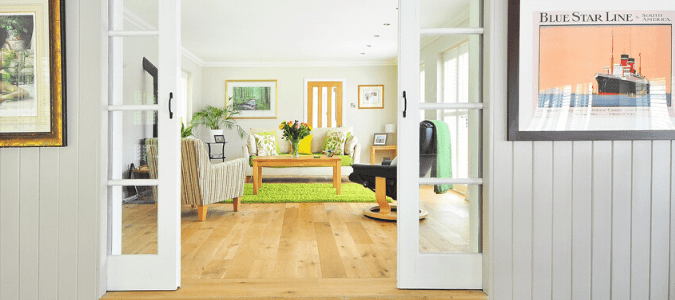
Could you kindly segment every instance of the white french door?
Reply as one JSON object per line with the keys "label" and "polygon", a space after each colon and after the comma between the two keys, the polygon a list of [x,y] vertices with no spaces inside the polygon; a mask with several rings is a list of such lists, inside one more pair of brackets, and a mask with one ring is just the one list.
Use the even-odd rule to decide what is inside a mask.
{"label": "white french door", "polygon": [[[460,169],[468,171],[452,174],[452,165],[440,164],[432,171],[420,175],[420,145],[415,143],[399,148],[398,181],[398,287],[404,289],[482,289],[483,262],[481,245],[482,157],[482,55],[482,0],[470,0],[468,6],[451,10],[455,12],[464,11],[466,15],[458,17],[449,11],[447,20],[435,21],[425,16],[425,12],[436,9],[439,2],[428,0],[400,0],[399,4],[398,123],[398,140],[416,141],[420,139],[420,118],[435,121],[436,131],[447,125],[449,134],[446,139],[454,143],[462,136],[467,136],[468,144],[458,146],[467,148],[449,155],[469,154]],[[442,54],[468,41],[467,72],[450,76],[451,72],[443,72]],[[451,190],[445,193],[435,193],[437,185],[468,185],[467,193],[462,195]],[[466,115],[467,126],[458,126],[456,121],[447,121],[446,115]],[[427,210],[429,214],[425,220],[419,220],[419,209]],[[459,94],[467,96],[451,98],[443,95]],[[442,176],[441,168],[450,170]],[[463,89],[457,92],[443,89]]]}
{"label": "white french door", "polygon": [[108,0],[108,99],[103,101],[103,119],[102,170],[107,192],[108,240],[106,261],[107,273],[107,291],[129,290],[176,290],[180,285],[180,127],[181,91],[180,60],[180,0],[145,1],[141,0]]}

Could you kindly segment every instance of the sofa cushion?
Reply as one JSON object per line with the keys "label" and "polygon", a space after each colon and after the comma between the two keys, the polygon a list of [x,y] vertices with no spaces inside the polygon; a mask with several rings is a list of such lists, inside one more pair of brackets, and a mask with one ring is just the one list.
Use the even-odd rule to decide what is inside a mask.
{"label": "sofa cushion", "polygon": [[337,154],[344,154],[345,143],[347,139],[348,132],[335,131],[329,131],[326,136],[323,151],[330,150],[335,150]]}
{"label": "sofa cushion", "polygon": [[255,138],[253,134],[250,134],[247,139],[247,143],[246,145],[248,149],[249,155],[257,155],[257,151],[256,142]]}
{"label": "sofa cushion", "polygon": [[257,155],[262,156],[274,156],[278,155],[276,148],[276,138],[274,134],[266,134],[264,135],[254,134],[256,141]]}
{"label": "sofa cushion", "polygon": [[313,135],[308,135],[307,137],[303,138],[300,142],[299,149],[299,153],[302,154],[312,154],[311,149],[311,144],[313,139]]}
{"label": "sofa cushion", "polygon": [[352,134],[348,137],[344,147],[344,154],[347,155],[352,155],[352,150],[358,142],[358,138],[356,138],[356,136]]}
{"label": "sofa cushion", "polygon": [[[339,155],[337,156],[341,158],[341,166],[352,166],[353,162],[351,157],[348,155]],[[249,159],[249,165],[252,166],[253,164],[253,158],[255,157],[257,157],[252,155]],[[280,154],[280,156],[290,156],[290,154]],[[300,156],[310,156],[305,154],[304,154],[300,154]],[[316,154],[309,154],[312,155],[318,155]],[[286,168],[284,167],[277,167],[280,168]]]}
{"label": "sofa cushion", "polygon": [[277,129],[263,128],[250,128],[250,133],[253,134],[262,134],[266,133],[270,134],[273,133],[276,137],[276,144],[277,154],[285,153],[289,153],[290,151],[290,146],[288,142],[282,139],[282,134],[281,130]]}
{"label": "sofa cushion", "polygon": [[314,128],[311,133],[313,135],[312,148],[312,153],[320,153],[323,151],[326,134],[330,131],[340,131],[352,133],[354,129],[351,127],[333,127],[329,128]]}

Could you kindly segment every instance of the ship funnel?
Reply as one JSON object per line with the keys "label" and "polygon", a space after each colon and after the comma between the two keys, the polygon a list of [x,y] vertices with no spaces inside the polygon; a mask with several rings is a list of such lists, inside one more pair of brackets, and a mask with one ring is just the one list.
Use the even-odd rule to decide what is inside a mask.
{"label": "ship funnel", "polygon": [[630,72],[633,73],[635,73],[635,66],[634,68],[635,63],[635,59],[633,58],[629,58],[627,63],[630,68]]}
{"label": "ship funnel", "polygon": [[622,54],[621,57],[621,66],[627,66],[628,61],[629,59],[629,55],[625,54]]}

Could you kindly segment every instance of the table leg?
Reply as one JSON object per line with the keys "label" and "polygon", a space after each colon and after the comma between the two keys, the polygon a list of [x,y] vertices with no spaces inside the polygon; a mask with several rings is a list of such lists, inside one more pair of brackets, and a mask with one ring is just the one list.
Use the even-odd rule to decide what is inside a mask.
{"label": "table leg", "polygon": [[334,169],[333,179],[334,183],[334,186],[337,190],[337,195],[340,195],[341,193],[341,161],[337,161],[339,162],[336,162],[333,169]]}
{"label": "table leg", "polygon": [[259,169],[256,161],[253,161],[253,178],[252,176],[253,182],[253,194],[256,195],[258,194],[258,190],[259,186],[258,185]]}
{"label": "table leg", "polygon": [[262,166],[259,166],[258,169],[258,188],[261,188],[262,186]]}

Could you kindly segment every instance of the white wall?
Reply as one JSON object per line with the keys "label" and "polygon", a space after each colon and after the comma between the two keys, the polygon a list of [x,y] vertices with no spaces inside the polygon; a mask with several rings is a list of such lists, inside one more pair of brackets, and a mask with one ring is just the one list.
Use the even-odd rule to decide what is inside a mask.
{"label": "white wall", "polygon": [[191,118],[195,108],[202,107],[201,102],[202,96],[202,84],[201,80],[202,76],[202,67],[198,64],[186,56],[182,55],[181,65],[181,69],[186,72],[189,73],[192,81],[192,92],[191,99],[192,103],[189,103],[187,117]]}
{"label": "white wall", "polygon": [[100,36],[101,29],[99,1],[66,1],[66,91],[68,146],[61,148],[0,148],[0,300],[30,299],[98,299],[99,225],[99,157],[101,73],[100,65],[107,60],[101,57]]}
{"label": "white wall", "polygon": [[[252,127],[258,127],[276,129],[282,120],[299,120],[303,118],[304,102],[304,78],[346,78],[346,83],[343,87],[343,102],[347,103],[347,107],[343,112],[343,126],[353,126],[355,136],[359,138],[361,146],[361,163],[369,163],[370,159],[369,154],[374,132],[384,132],[384,123],[396,123],[397,66],[364,66],[342,67],[315,66],[317,67],[203,67],[202,72],[202,97],[201,106],[194,106],[194,112],[208,104],[222,106],[225,102],[225,81],[235,79],[278,79],[278,119],[240,119],[236,122],[247,131]],[[384,109],[358,109],[358,85],[375,85],[384,84]],[[245,143],[245,139],[240,139],[234,130],[225,132],[227,143],[225,152],[228,159],[242,157],[241,148]],[[208,140],[208,130],[204,128],[198,128],[196,136],[204,140]],[[356,104],[355,108],[350,107],[351,103]]]}
{"label": "white wall", "polygon": [[507,0],[494,0],[486,4],[486,50],[490,71],[485,85],[493,85],[486,114],[492,116],[491,135],[485,148],[495,157],[489,164],[487,177],[490,183],[484,223],[488,228],[486,254],[488,273],[487,286],[490,299],[537,299],[668,299],[675,290],[675,260],[674,213],[675,205],[671,205],[675,190],[674,148],[671,141],[602,141],[510,142],[506,140],[507,108]]}

